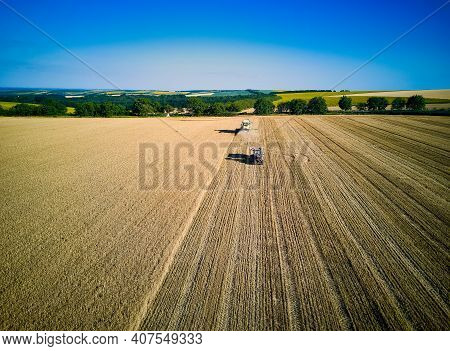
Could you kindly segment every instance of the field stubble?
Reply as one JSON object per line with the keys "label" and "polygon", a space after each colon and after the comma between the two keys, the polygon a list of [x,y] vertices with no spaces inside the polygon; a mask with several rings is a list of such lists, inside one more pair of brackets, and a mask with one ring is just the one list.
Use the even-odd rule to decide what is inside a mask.
{"label": "field stubble", "polygon": [[[207,165],[185,148],[180,150],[179,163],[173,149],[152,164],[153,169],[165,169],[163,186],[146,191],[139,187],[137,157],[139,143],[150,142],[160,145],[181,143],[181,137],[159,120],[93,120],[1,119],[1,162],[1,234],[0,329],[94,329],[201,330],[220,329],[245,330],[448,329],[448,187],[449,157],[448,141],[449,123],[446,117],[304,116],[292,118],[253,117],[253,132],[234,134],[239,118],[165,120],[196,143],[194,149],[206,142],[217,146],[218,154],[206,153]],[[267,153],[264,165],[255,167],[229,155],[247,155],[251,146],[263,146]],[[192,185],[180,192],[171,179],[174,175]],[[189,183],[193,174],[188,165],[194,165],[194,173],[207,174],[202,183]]]}

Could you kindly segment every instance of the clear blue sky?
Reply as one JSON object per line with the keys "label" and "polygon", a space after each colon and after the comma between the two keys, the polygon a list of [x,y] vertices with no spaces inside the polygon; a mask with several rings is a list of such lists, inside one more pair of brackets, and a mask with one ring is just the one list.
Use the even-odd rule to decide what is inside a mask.
{"label": "clear blue sky", "polygon": [[[72,0],[58,1],[0,0],[0,87],[111,88],[110,84],[84,66],[4,6],[1,1],[6,2],[83,59],[122,89],[298,89],[329,89],[354,69],[445,2],[445,0],[371,1],[310,1],[292,0],[278,1],[212,0],[98,1]],[[450,5],[447,6],[340,86],[339,89],[429,89],[450,88]]]}

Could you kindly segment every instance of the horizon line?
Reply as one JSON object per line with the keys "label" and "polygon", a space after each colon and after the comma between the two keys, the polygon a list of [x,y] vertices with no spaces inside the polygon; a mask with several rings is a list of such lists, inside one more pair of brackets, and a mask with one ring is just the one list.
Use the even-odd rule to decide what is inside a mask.
{"label": "horizon line", "polygon": [[90,90],[113,91],[150,91],[173,92],[182,92],[203,91],[207,92],[214,91],[250,91],[248,90],[257,91],[271,91],[275,92],[292,91],[334,91],[338,92],[343,91],[407,91],[430,90],[450,90],[450,87],[446,88],[431,88],[409,89],[386,89],[382,90],[378,89],[314,89],[307,88],[291,89],[259,89],[255,88],[235,89],[183,89],[179,90],[167,89],[157,89],[135,88],[120,89],[94,88],[85,88],[63,87],[54,88],[48,87],[22,87],[18,86],[12,87],[4,86],[0,86],[0,90],[8,89],[15,90],[13,89],[22,90]]}

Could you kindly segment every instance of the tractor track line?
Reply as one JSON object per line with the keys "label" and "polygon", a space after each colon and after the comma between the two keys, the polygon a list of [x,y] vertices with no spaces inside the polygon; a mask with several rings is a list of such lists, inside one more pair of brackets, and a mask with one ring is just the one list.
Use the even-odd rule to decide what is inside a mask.
{"label": "tractor track line", "polygon": [[[374,144],[379,148],[394,155],[393,150],[407,158],[411,164],[414,161],[424,168],[432,171],[438,173],[440,177],[444,178],[449,176],[449,173],[444,170],[441,166],[445,167],[445,165],[417,153],[418,151],[412,152],[410,148],[398,144],[394,145],[388,143],[392,142],[392,138],[388,141],[382,140],[383,134],[378,132],[382,130],[374,128],[371,132],[364,131],[360,124],[356,124],[354,120],[347,120],[345,125],[342,121],[334,122],[349,134],[354,134],[359,133],[365,142]],[[440,185],[445,185],[445,182],[441,182],[438,180],[434,179],[432,180]],[[429,164],[432,162],[436,164]]]}
{"label": "tractor track line", "polygon": [[[425,212],[438,221],[443,227],[447,224],[446,220],[441,218],[431,210],[422,203],[413,197],[406,191],[398,186],[387,176],[376,169],[365,160],[360,157],[354,156],[352,155],[354,157],[363,165],[369,169],[383,179],[389,184],[394,187],[397,188],[400,193],[420,209]],[[351,152],[346,148],[342,146],[335,141],[328,137],[322,132],[315,127],[305,121],[302,121],[305,123],[311,128],[324,138],[328,139],[333,144],[339,149],[343,151],[347,154],[351,155]],[[391,198],[388,193],[384,190],[379,185],[367,178],[370,183],[384,194],[389,198]],[[361,173],[358,169],[351,165],[350,164],[350,168],[354,169],[361,174]],[[415,223],[420,226],[422,230],[427,231],[420,223]],[[402,213],[406,213],[405,210],[397,206]],[[339,156],[344,162],[348,164],[341,156]],[[301,125],[299,122],[295,121]]]}
{"label": "tractor track line", "polygon": [[[339,323],[343,329],[350,330],[354,330],[355,328],[346,305],[343,298],[341,291],[339,290],[328,263],[317,239],[315,235],[314,225],[310,222],[306,221],[306,226],[311,234],[312,247],[324,274],[325,281],[328,286],[335,308],[339,315]],[[308,203],[302,197],[298,191],[295,191],[295,201],[297,202],[297,206],[301,207],[302,202],[304,206],[305,213],[309,218],[313,218],[313,211]],[[298,184],[301,178],[300,171],[297,166],[293,165],[293,161],[289,163],[284,161],[286,169],[288,169],[294,182]],[[285,135],[275,123],[272,123],[272,127],[275,135],[277,135],[276,141],[280,149],[282,148],[280,140],[285,138],[281,135]]]}
{"label": "tractor track line", "polygon": [[361,119],[350,119],[364,125],[373,127],[377,129],[382,130],[389,134],[393,135],[399,138],[405,139],[419,144],[423,144],[439,152],[439,154],[443,155],[444,157],[448,157],[449,150],[443,148],[432,144],[419,139],[417,139],[411,136],[406,136],[404,132],[403,133],[400,131],[396,132],[386,129],[388,127],[380,123],[375,127],[371,124]]}
{"label": "tractor track line", "polygon": [[[434,287],[433,283],[430,279],[426,274],[424,275],[419,266],[410,259],[407,254],[401,248],[396,242],[389,239],[391,245],[398,248],[401,253],[402,251],[403,257],[400,257],[402,261],[407,263],[407,264],[412,270],[419,282],[424,286],[425,290],[429,292],[441,309],[445,312],[446,310],[446,305],[444,297],[442,297]],[[310,127],[314,130],[320,135],[327,138],[324,134],[319,131],[314,127],[310,125]],[[309,125],[306,121],[302,121],[306,124]],[[297,120],[296,122],[301,125]],[[327,139],[331,140],[330,138]]]}
{"label": "tractor track line", "polygon": [[[174,244],[170,254],[167,258],[163,268],[162,273],[154,288],[150,289],[148,293],[146,294],[141,308],[138,314],[130,324],[128,330],[139,330],[141,325],[145,320],[148,312],[148,308],[158,293],[165,280],[165,279],[173,264],[175,258],[185,238],[191,227],[195,217],[209,189],[209,187],[217,175],[225,159],[222,156],[222,162],[217,167],[207,186],[202,191],[199,195],[183,229],[181,233]],[[236,137],[235,135],[229,144],[233,144]],[[228,146],[224,151],[228,153]]]}

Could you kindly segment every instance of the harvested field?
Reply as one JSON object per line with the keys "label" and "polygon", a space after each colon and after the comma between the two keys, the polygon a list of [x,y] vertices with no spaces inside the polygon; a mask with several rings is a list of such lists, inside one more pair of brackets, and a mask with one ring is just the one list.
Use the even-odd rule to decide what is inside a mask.
{"label": "harvested field", "polygon": [[[161,121],[156,119],[68,119],[2,118],[0,122],[1,175],[0,236],[0,329],[126,329],[141,308],[144,296],[160,277],[169,256],[182,235],[182,231],[202,192],[198,187],[182,191],[161,186],[153,190],[140,190],[138,167],[139,143],[154,143],[162,148],[167,140],[173,144],[186,141],[165,123],[193,138],[195,144],[207,142],[225,143],[218,151],[223,153],[234,135],[214,132],[216,128],[234,126],[237,121],[221,120],[192,122],[180,120]],[[200,167],[198,161],[182,150],[182,161],[178,166],[193,164]],[[179,174],[182,179],[188,172],[183,170]],[[157,167],[162,167],[163,163],[161,158]],[[168,155],[169,162],[174,156]],[[205,172],[211,176],[215,172]]]}
{"label": "harvested field", "polygon": [[[448,329],[449,144],[450,124],[448,117],[394,116],[306,116],[298,117],[252,117],[253,131],[234,134],[241,118],[126,119],[70,119],[0,118],[1,201],[0,208],[0,329],[29,329],[264,330],[369,330]],[[153,143],[162,149],[169,144],[167,156],[153,161],[152,170],[166,170],[157,187],[146,189],[139,185],[139,143]],[[264,146],[265,164],[258,167],[245,162],[250,146]],[[195,150],[210,145],[203,159],[186,146],[177,157],[173,147],[181,143],[188,144],[184,137],[192,140]]]}

